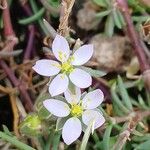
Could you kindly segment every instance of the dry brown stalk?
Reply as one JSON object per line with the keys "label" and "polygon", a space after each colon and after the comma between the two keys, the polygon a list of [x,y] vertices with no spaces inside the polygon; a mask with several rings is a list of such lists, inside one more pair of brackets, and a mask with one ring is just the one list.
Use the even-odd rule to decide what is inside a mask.
{"label": "dry brown stalk", "polygon": [[10,87],[11,86],[10,83],[8,87],[4,87],[0,85],[0,91],[4,93],[9,95],[10,99],[11,107],[12,107],[13,117],[14,118],[13,121],[13,129],[16,136],[19,137],[18,125],[19,121],[19,114],[16,102],[16,98],[18,94],[18,93],[17,89]]}
{"label": "dry brown stalk", "polygon": [[134,114],[129,114],[129,116],[122,117],[118,118],[120,117],[116,118],[118,117],[114,118],[116,119],[116,123],[119,123],[128,121],[127,124],[126,129],[122,132],[120,134],[115,145],[113,146],[112,150],[121,150],[125,144],[127,140],[130,140],[130,138],[129,138],[131,134],[134,130],[140,121],[142,121],[143,118],[146,117],[150,116],[150,111],[136,111],[138,112],[134,112]]}
{"label": "dry brown stalk", "polygon": [[0,7],[1,9],[5,9],[7,7],[7,3],[6,0],[0,0]]}
{"label": "dry brown stalk", "polygon": [[61,8],[60,17],[60,22],[58,32],[60,35],[65,36],[65,37],[69,35],[70,28],[68,26],[68,22],[69,16],[71,12],[73,6],[75,2],[75,0],[62,0],[61,6],[62,4]]}
{"label": "dry brown stalk", "polygon": [[19,137],[18,125],[19,123],[19,113],[16,102],[16,94],[12,93],[13,94],[9,94],[11,104],[13,115],[13,119],[14,117],[13,122],[13,130],[16,136]]}

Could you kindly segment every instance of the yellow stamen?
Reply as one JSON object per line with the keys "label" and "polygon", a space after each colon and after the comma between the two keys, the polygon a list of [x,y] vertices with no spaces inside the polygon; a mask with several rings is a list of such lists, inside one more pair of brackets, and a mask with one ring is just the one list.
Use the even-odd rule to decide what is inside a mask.
{"label": "yellow stamen", "polygon": [[[53,66],[54,66],[61,69],[61,72],[64,74],[70,74],[73,70],[74,69],[72,65],[71,64],[71,63],[74,59],[72,55],[67,61],[63,63],[62,64],[62,65],[53,64]],[[63,60],[65,60],[67,56],[66,55],[66,54],[61,51],[57,52],[59,53],[59,58],[61,62],[63,62]]]}
{"label": "yellow stamen", "polygon": [[80,105],[74,104],[73,103],[71,110],[71,115],[75,117],[78,117],[82,115],[83,111],[82,107]]}
{"label": "yellow stamen", "polygon": [[62,51],[57,52],[59,53],[59,59],[62,60],[63,59],[63,55]]}
{"label": "yellow stamen", "polygon": [[66,55],[66,54],[61,51],[58,52],[59,58],[62,62],[67,56]]}
{"label": "yellow stamen", "polygon": [[66,62],[62,64],[61,69],[62,73],[68,74],[72,72],[73,71],[73,67],[70,63]]}

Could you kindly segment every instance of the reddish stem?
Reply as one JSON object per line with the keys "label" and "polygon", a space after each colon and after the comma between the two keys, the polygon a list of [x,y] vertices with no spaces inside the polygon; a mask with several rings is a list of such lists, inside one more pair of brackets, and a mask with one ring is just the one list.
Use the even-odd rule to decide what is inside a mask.
{"label": "reddish stem", "polygon": [[[28,60],[31,56],[33,48],[34,39],[35,35],[35,28],[33,24],[32,24],[28,26],[29,36],[27,46],[25,50],[24,57],[23,61],[24,59],[24,61]],[[22,3],[22,7],[27,15],[30,16],[32,15],[32,12],[30,8],[27,3],[23,4]]]}
{"label": "reddish stem", "polygon": [[31,57],[32,49],[33,49],[34,37],[35,33],[34,35],[35,31],[35,29],[33,25],[29,25],[28,29],[29,31],[29,37],[26,49],[25,50],[24,57],[24,61],[29,59]]}
{"label": "reddish stem", "polygon": [[24,104],[27,105],[24,107],[28,110],[27,111],[31,112],[29,111],[33,111],[33,105],[29,95],[24,87],[26,86],[22,83],[20,83],[14,74],[14,73],[3,60],[0,60],[0,65],[3,69],[6,74],[9,78],[15,87],[18,87],[22,96],[24,100]]}
{"label": "reddish stem", "polygon": [[117,0],[118,3],[122,11],[127,24],[127,28],[129,36],[129,37],[133,46],[135,52],[138,58],[140,64],[140,68],[142,72],[142,73],[147,70],[150,69],[150,66],[147,60],[146,56],[144,52],[144,50],[141,44],[139,35],[137,33],[134,28],[134,26],[129,12],[128,5],[126,0]]}
{"label": "reddish stem", "polygon": [[[15,86],[19,88],[20,92],[20,93],[22,96],[24,100],[25,108],[29,111],[33,111],[33,105],[30,97],[28,93],[24,87],[25,87],[25,85],[20,83],[20,82],[16,77],[14,74],[14,73],[4,61],[0,59],[0,66],[1,66],[8,77],[13,84]],[[12,27],[10,16],[9,7],[7,7],[7,8],[3,10],[3,14],[4,30],[4,35],[8,40],[9,48],[13,50],[14,46],[17,44],[16,40],[17,42],[14,31]],[[10,38],[10,42],[9,40]]]}
{"label": "reddish stem", "polygon": [[6,37],[9,36],[15,35],[15,34],[12,27],[10,16],[9,7],[7,3],[7,6],[4,10],[3,8],[2,18],[3,16],[4,30],[4,34]]}

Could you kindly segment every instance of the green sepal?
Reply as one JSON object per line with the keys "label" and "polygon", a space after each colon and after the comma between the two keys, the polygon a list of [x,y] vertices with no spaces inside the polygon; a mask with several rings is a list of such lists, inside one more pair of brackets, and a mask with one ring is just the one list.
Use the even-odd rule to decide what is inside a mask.
{"label": "green sepal", "polygon": [[64,118],[58,118],[56,124],[56,131],[62,130],[63,127],[65,123],[69,118],[70,117],[66,117]]}
{"label": "green sepal", "polygon": [[51,117],[51,113],[43,106],[41,106],[38,110],[38,114],[39,118],[43,120],[43,119],[47,119]]}
{"label": "green sepal", "polygon": [[33,113],[33,114],[26,115],[28,116],[21,122],[20,127],[19,125],[20,131],[21,133],[26,135],[29,136],[36,136],[41,134],[42,127],[42,123],[41,120],[37,114]]}
{"label": "green sepal", "polygon": [[80,68],[85,71],[89,73],[91,76],[96,78],[101,77],[106,75],[107,73],[103,71],[92,69],[88,67],[81,66]]}

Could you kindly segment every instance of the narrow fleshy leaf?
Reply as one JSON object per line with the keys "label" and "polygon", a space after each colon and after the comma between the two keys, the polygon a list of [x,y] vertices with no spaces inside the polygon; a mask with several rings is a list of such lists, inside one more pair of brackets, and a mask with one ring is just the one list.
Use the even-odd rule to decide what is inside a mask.
{"label": "narrow fleshy leaf", "polygon": [[96,14],[96,17],[100,17],[101,18],[107,16],[110,12],[111,14],[111,10],[105,10],[107,11],[102,11]]}
{"label": "narrow fleshy leaf", "polygon": [[96,4],[102,7],[107,7],[107,4],[105,0],[93,0]]}
{"label": "narrow fleshy leaf", "polygon": [[112,36],[114,32],[114,20],[112,15],[111,14],[107,17],[105,25],[105,33],[108,37],[112,37]]}
{"label": "narrow fleshy leaf", "polygon": [[113,10],[112,13],[113,14],[114,22],[117,28],[121,29],[122,28],[122,24],[121,23],[117,12],[115,11],[117,10]]}
{"label": "narrow fleshy leaf", "polygon": [[110,140],[110,136],[112,129],[112,125],[108,125],[110,126],[107,126],[103,137],[103,149],[108,150],[110,150],[110,143],[109,145]]}
{"label": "narrow fleshy leaf", "polygon": [[118,82],[119,92],[121,95],[122,99],[124,103],[128,109],[133,110],[131,101],[129,96],[127,90],[126,90],[121,77],[119,75],[118,77]]}
{"label": "narrow fleshy leaf", "polygon": [[149,150],[150,148],[150,140],[146,140],[148,141],[142,142],[142,143],[137,145],[135,149],[136,150]]}
{"label": "narrow fleshy leaf", "polygon": [[111,93],[113,100],[114,102],[115,100],[115,102],[120,109],[123,113],[128,114],[130,110],[125,107],[122,103],[115,91],[115,88],[116,84],[113,84],[112,88],[111,89]]}
{"label": "narrow fleshy leaf", "polygon": [[17,139],[16,137],[13,137],[6,134],[7,133],[0,132],[0,138],[10,143],[15,146],[19,149],[26,150],[35,150],[35,149],[25,144],[18,140]]}
{"label": "narrow fleshy leaf", "polygon": [[108,73],[105,72],[100,70],[96,70],[88,67],[83,66],[79,67],[79,68],[89,73],[92,77],[96,77],[96,78],[104,76]]}

